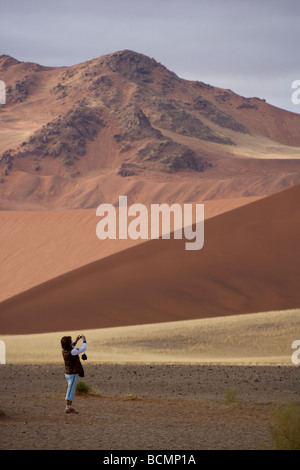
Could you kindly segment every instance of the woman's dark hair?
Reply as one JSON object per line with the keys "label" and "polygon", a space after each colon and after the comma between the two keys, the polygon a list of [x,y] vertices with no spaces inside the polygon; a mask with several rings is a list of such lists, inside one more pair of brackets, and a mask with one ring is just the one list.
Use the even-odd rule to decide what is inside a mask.
{"label": "woman's dark hair", "polygon": [[66,349],[70,349],[72,348],[71,344],[71,340],[72,340],[71,336],[65,336],[61,338],[61,345],[63,349],[68,350]]}

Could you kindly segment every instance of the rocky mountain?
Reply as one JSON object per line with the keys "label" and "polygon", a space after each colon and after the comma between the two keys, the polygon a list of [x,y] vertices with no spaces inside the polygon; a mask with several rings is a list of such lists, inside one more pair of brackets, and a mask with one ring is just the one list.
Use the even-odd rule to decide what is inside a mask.
{"label": "rocky mountain", "polygon": [[189,199],[231,197],[268,194],[300,183],[299,161],[300,157],[300,115],[284,111],[266,103],[263,99],[242,97],[230,90],[221,89],[201,82],[182,79],[152,58],[132,51],[125,50],[100,57],[77,65],[66,67],[44,67],[37,64],[20,62],[6,55],[0,56],[0,79],[6,83],[6,105],[0,105],[0,185],[1,209],[32,209],[94,207],[106,200],[116,199],[125,190],[131,199],[138,198],[144,186],[155,188],[160,184],[160,192],[147,191],[149,203],[161,195],[162,185],[168,186],[168,194],[182,201]]}

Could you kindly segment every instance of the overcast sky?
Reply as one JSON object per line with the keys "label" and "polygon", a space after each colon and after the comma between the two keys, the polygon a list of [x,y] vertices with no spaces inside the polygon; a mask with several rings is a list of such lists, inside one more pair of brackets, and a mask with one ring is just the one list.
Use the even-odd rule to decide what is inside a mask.
{"label": "overcast sky", "polygon": [[300,32],[300,0],[95,0],[0,0],[0,54],[8,54],[22,61],[30,61],[49,66],[71,65],[119,50],[130,49],[152,57],[183,78],[200,81],[231,90],[246,97],[258,97],[266,99],[268,103],[300,114],[300,106],[292,103],[292,82],[300,79],[299,42]]}

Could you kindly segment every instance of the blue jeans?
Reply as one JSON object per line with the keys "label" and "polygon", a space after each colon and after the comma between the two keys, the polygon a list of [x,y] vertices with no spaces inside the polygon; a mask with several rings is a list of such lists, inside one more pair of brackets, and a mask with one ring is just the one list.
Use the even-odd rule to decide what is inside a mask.
{"label": "blue jeans", "polygon": [[65,400],[73,401],[75,395],[76,387],[79,375],[80,374],[65,374],[65,377],[68,383],[68,387],[66,395]]}

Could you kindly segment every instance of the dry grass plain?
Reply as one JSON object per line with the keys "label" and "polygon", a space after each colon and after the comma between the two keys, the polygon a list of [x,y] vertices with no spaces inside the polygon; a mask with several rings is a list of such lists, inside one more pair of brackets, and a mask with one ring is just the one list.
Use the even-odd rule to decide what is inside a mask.
{"label": "dry grass plain", "polygon": [[[292,343],[300,333],[300,309],[266,312],[203,319],[97,329],[81,332],[86,335],[88,344],[88,357],[89,363],[125,363],[130,362],[141,363],[198,363],[250,365],[291,365]],[[80,332],[71,330],[51,333],[20,335],[2,335],[1,339],[6,343],[6,358],[8,364],[29,363],[61,363],[60,338],[65,335],[77,336]]]}

